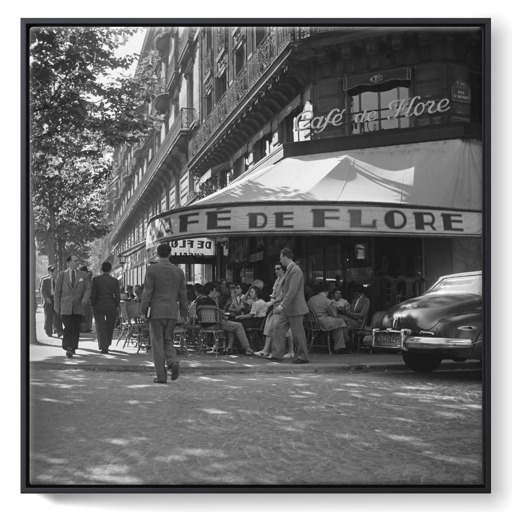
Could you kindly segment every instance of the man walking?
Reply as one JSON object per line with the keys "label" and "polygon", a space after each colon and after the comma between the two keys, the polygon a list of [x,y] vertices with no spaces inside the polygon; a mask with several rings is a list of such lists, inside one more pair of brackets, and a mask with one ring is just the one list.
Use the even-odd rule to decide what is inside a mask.
{"label": "man walking", "polygon": [[117,312],[120,301],[120,292],[119,281],[109,275],[113,265],[109,262],[104,262],[101,267],[102,275],[92,278],[91,303],[94,316],[97,336],[100,351],[104,354],[108,354],[108,349],[112,342],[112,338],[117,316]]}
{"label": "man walking", "polygon": [[293,260],[293,254],[290,248],[286,248],[280,251],[280,260],[281,264],[286,270],[282,284],[282,300],[278,307],[274,310],[277,316],[274,322],[272,338],[272,359],[282,360],[285,346],[286,332],[290,326],[297,357],[291,361],[295,364],[303,364],[309,362],[306,337],[304,329],[303,320],[304,315],[308,313],[308,308],[304,294],[304,285],[303,274],[300,268]]}
{"label": "man walking", "polygon": [[151,346],[157,378],[153,379],[155,383],[167,383],[167,374],[165,366],[166,361],[171,374],[171,380],[176,380],[179,376],[179,364],[173,341],[174,335],[174,330],[178,317],[178,301],[181,317],[185,319],[188,315],[188,304],[184,272],[168,260],[172,248],[167,244],[160,244],[157,248],[159,259],[157,263],[149,266],[146,272],[141,307],[141,317],[148,316],[150,323],[150,332]]}
{"label": "man walking", "polygon": [[85,313],[85,305],[89,302],[91,291],[91,285],[87,275],[85,272],[78,270],[79,260],[77,256],[73,254],[67,257],[68,270],[59,273],[57,279],[55,287],[55,310],[60,316],[64,325],[64,330],[62,344],[68,358],[72,358],[78,346],[82,317]]}
{"label": "man walking", "polygon": [[54,315],[54,298],[55,278],[58,273],[56,269],[52,264],[48,268],[49,274],[41,278],[40,286],[40,290],[43,301],[44,314],[45,320],[44,325],[44,329],[47,336],[52,337],[53,333]]}

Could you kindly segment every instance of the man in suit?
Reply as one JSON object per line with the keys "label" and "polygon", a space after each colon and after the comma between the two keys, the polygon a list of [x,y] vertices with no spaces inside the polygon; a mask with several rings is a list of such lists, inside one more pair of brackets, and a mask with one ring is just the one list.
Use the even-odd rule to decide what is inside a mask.
{"label": "man in suit", "polygon": [[346,328],[346,323],[342,318],[338,317],[336,305],[334,300],[329,300],[327,297],[329,290],[327,283],[321,282],[315,285],[312,295],[307,302],[308,307],[316,314],[320,327],[324,330],[332,333],[334,344],[334,353],[347,353],[345,340]]}
{"label": "man in suit", "polygon": [[362,323],[367,318],[370,307],[370,299],[364,294],[364,288],[362,284],[357,284],[355,288],[354,298],[351,304],[350,310],[341,316],[346,322],[348,329],[359,329],[363,327]]}
{"label": "man in suit", "polygon": [[89,302],[91,291],[91,284],[86,273],[82,271],[78,270],[79,260],[75,254],[68,256],[67,261],[68,269],[59,273],[57,279],[55,289],[55,310],[60,316],[64,325],[64,329],[62,345],[68,358],[72,358],[78,346],[82,317],[85,313],[85,304]]}
{"label": "man in suit", "polygon": [[45,318],[44,327],[47,336],[52,337],[53,333],[54,319],[54,299],[55,279],[58,273],[57,269],[52,264],[48,268],[49,274],[42,278],[40,284],[40,290],[42,298]]}
{"label": "man in suit", "polygon": [[160,260],[147,268],[144,285],[144,290],[141,303],[141,318],[145,317],[147,309],[151,308],[149,314],[151,347],[157,376],[154,380],[155,383],[167,383],[167,374],[165,365],[167,361],[167,366],[171,373],[171,380],[176,380],[179,376],[179,364],[173,341],[174,335],[174,330],[178,317],[178,301],[180,315],[184,320],[188,315],[188,304],[184,272],[168,260],[172,248],[167,244],[161,244],[156,248]]}
{"label": "man in suit", "polygon": [[91,304],[94,316],[99,349],[104,354],[108,354],[108,349],[112,342],[112,338],[117,316],[117,313],[120,301],[120,292],[119,281],[109,275],[113,265],[109,262],[104,262],[101,267],[102,275],[92,278],[91,300]]}
{"label": "man in suit", "polygon": [[287,269],[283,278],[282,289],[282,299],[280,304],[274,311],[277,316],[274,322],[272,338],[272,358],[278,360],[283,359],[286,337],[286,333],[289,327],[291,328],[296,357],[292,362],[296,364],[301,364],[309,362],[306,337],[304,329],[303,320],[304,315],[308,313],[308,307],[305,299],[303,274],[300,268],[293,260],[293,252],[288,248],[284,248],[280,254],[280,264]]}

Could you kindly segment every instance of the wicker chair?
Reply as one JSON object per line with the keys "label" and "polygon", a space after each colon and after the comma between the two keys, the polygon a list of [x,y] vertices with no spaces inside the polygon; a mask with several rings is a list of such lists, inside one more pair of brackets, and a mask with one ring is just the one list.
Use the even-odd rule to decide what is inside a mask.
{"label": "wicker chair", "polygon": [[224,330],[222,328],[222,312],[218,307],[207,305],[197,307],[197,317],[200,328],[199,331],[199,351],[206,351],[210,343],[213,354],[218,355],[219,348],[225,349],[226,343]]}
{"label": "wicker chair", "polygon": [[312,347],[320,347],[324,348],[327,347],[329,354],[332,354],[330,342],[331,342],[331,337],[330,332],[323,329],[320,325],[316,313],[309,307],[309,312],[304,318],[304,325],[306,333],[309,351]]}

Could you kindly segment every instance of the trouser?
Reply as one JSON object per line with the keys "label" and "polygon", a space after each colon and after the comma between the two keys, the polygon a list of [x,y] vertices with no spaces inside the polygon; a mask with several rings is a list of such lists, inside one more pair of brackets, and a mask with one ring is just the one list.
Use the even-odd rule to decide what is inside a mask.
{"label": "trouser", "polygon": [[334,343],[334,350],[338,350],[345,349],[346,347],[345,337],[347,328],[345,327],[340,327],[332,330],[332,335]]}
{"label": "trouser", "polygon": [[243,348],[246,349],[250,348],[249,342],[248,340],[242,323],[228,320],[222,322],[222,329],[229,333],[235,333],[239,340]]}
{"label": "trouser", "polygon": [[173,342],[176,319],[158,318],[150,318],[150,329],[151,349],[153,356],[154,364],[158,380],[162,382],[167,381],[167,373],[165,364],[166,362],[169,369],[173,364],[178,362],[176,350]]}
{"label": "trouser", "polygon": [[88,332],[92,330],[92,326],[93,312],[91,305],[89,303],[84,305],[85,310],[85,314],[82,319],[81,326],[81,331],[84,332]]}
{"label": "trouser", "polygon": [[80,325],[82,321],[83,316],[76,314],[72,314],[70,315],[61,315],[61,318],[64,325],[64,329],[62,342],[62,346],[65,350],[70,349],[76,350],[78,347],[80,332]]}
{"label": "trouser", "polygon": [[54,330],[58,335],[62,335],[63,333],[63,324],[60,316],[54,309],[53,314],[53,326]]}
{"label": "trouser", "polygon": [[112,342],[112,338],[117,316],[117,308],[114,303],[110,306],[106,306],[102,307],[100,306],[93,308],[94,317],[99,348],[101,350],[108,349]]}
{"label": "trouser", "polygon": [[45,301],[44,304],[44,314],[45,318],[44,325],[44,329],[46,334],[51,337],[53,333],[53,325],[54,311],[54,307],[53,303],[49,303]]}
{"label": "trouser", "polygon": [[283,311],[279,314],[275,314],[272,337],[272,356],[278,359],[282,359],[284,354],[285,347],[286,333],[289,327],[291,329],[295,351],[295,357],[302,360],[309,361],[306,337],[303,322],[303,315],[293,316],[287,316]]}

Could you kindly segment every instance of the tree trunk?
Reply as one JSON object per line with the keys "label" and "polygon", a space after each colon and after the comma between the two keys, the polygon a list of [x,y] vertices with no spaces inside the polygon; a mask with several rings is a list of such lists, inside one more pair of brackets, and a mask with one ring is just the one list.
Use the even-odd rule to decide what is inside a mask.
{"label": "tree trunk", "polygon": [[29,219],[29,228],[28,228],[26,249],[29,256],[29,268],[28,285],[29,289],[27,291],[29,295],[29,344],[37,344],[36,320],[37,306],[36,287],[37,289],[39,283],[36,283],[36,248],[34,232],[34,216],[32,198],[32,189],[31,180],[29,176],[29,195],[28,199]]}
{"label": "tree trunk", "polygon": [[55,223],[55,215],[51,198],[48,205],[49,221],[49,228],[47,238],[47,243],[48,263],[58,266],[58,262],[56,258],[56,245],[55,238],[56,240],[55,232],[56,234]]}

